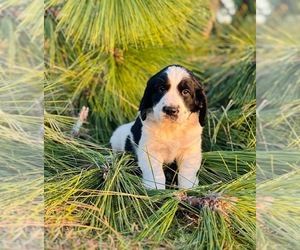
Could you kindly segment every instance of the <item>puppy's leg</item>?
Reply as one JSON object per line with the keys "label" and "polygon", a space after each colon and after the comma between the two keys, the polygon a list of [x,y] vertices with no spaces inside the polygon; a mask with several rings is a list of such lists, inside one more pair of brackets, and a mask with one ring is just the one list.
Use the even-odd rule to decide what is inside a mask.
{"label": "puppy's leg", "polygon": [[181,157],[177,159],[177,163],[179,167],[178,180],[179,187],[184,188],[191,188],[198,185],[198,182],[197,173],[200,167],[201,163],[201,154],[200,150],[195,152],[191,151],[186,153]]}
{"label": "puppy's leg", "polygon": [[145,150],[139,148],[138,151],[138,164],[143,174],[143,178],[142,181],[143,183],[146,188],[155,189],[165,189],[165,184],[166,180],[165,175],[163,169],[163,163],[162,165],[163,160],[159,153],[157,152],[151,153]]}
{"label": "puppy's leg", "polygon": [[164,165],[164,171],[166,179],[166,188],[173,189],[177,186],[178,186],[178,167],[176,162],[174,161],[173,163]]}

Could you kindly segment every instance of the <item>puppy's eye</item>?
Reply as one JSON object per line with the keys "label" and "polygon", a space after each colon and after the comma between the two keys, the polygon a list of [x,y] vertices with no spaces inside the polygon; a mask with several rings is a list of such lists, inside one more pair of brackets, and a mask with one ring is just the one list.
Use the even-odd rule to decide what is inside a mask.
{"label": "puppy's eye", "polygon": [[162,93],[166,91],[166,88],[164,86],[160,86],[158,89],[158,91]]}
{"label": "puppy's eye", "polygon": [[188,89],[184,89],[182,92],[183,97],[184,96],[186,96],[190,95],[190,91]]}

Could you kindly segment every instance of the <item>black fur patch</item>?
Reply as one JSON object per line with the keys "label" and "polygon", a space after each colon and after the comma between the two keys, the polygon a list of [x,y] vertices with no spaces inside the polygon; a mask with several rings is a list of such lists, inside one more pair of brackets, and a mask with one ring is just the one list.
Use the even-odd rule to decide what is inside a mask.
{"label": "black fur patch", "polygon": [[[177,88],[179,92],[184,100],[185,106],[192,112],[197,112],[199,109],[195,100],[196,95],[195,91],[196,87],[195,85],[197,85],[190,79],[184,79],[178,84]],[[186,90],[190,93],[186,95],[185,96],[182,92]]]}
{"label": "black fur patch", "polygon": [[127,136],[125,144],[125,151],[130,152],[134,152],[134,151],[131,140],[130,136]]}
{"label": "black fur patch", "polygon": [[133,136],[133,138],[130,137],[130,135],[127,136],[125,144],[125,151],[130,152],[136,153],[135,152],[134,147],[139,145],[139,143],[141,136],[142,130],[142,126],[143,126],[141,121],[139,117],[137,117],[134,123],[131,128],[131,132]]}
{"label": "black fur patch", "polygon": [[[182,80],[178,85],[177,88],[179,92],[184,100],[186,107],[192,112],[199,112],[199,123],[203,128],[206,122],[207,104],[207,102],[206,97],[204,93],[204,90],[200,82],[200,81],[192,72],[188,71],[191,77],[192,78],[187,78]],[[184,96],[183,91],[188,89],[189,93],[190,94]]]}
{"label": "black fur patch", "polygon": [[170,88],[170,84],[168,81],[168,76],[166,72],[164,71],[168,68],[167,67],[162,70],[153,76],[148,80],[146,88],[140,104],[139,110],[141,115],[142,120],[146,120],[147,113],[151,112],[153,107],[154,106],[158,103],[168,90]]}
{"label": "black fur patch", "polygon": [[142,130],[142,126],[143,126],[141,121],[140,118],[141,117],[137,117],[132,127],[131,128],[131,132],[133,136],[133,143],[134,141],[135,145],[139,145],[140,137],[141,139]]}

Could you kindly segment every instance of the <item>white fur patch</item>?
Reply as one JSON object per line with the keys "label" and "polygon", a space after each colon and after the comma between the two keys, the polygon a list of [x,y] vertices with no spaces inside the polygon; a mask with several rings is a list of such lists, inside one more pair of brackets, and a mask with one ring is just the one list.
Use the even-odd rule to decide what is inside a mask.
{"label": "white fur patch", "polygon": [[115,130],[110,140],[111,145],[113,150],[118,151],[124,151],[125,149],[125,145],[127,137],[132,134],[131,133],[130,130],[134,122],[130,122],[132,123],[129,123],[122,125]]}
{"label": "white fur patch", "polygon": [[188,72],[183,68],[178,66],[170,66],[166,71],[167,74],[169,79],[172,86],[177,86],[180,81],[184,78],[189,78],[190,76]]}

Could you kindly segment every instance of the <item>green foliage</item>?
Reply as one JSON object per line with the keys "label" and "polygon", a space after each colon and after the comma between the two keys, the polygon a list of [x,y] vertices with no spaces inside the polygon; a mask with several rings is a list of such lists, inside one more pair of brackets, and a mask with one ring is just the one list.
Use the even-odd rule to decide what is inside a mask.
{"label": "green foliage", "polygon": [[[255,245],[255,126],[255,31],[252,27],[254,20],[249,10],[246,22],[236,22],[233,26],[217,24],[210,35],[209,26],[215,13],[211,12],[210,1],[122,1],[93,1],[46,1],[45,30],[45,59],[46,65],[45,96],[45,202],[46,244],[48,248],[70,247],[87,248],[106,248],[153,249],[157,248],[176,249],[230,249],[234,248],[253,249]],[[181,64],[192,70],[203,81],[209,101],[209,112],[203,138],[203,162],[199,175],[200,186],[186,191],[173,190],[144,190],[136,164],[129,155],[114,155],[109,149],[108,139],[116,127],[135,118],[142,93],[150,76],[168,64]],[[87,121],[77,139],[70,134],[78,112],[83,105],[91,108]],[[182,197],[194,197],[198,204],[195,208]]]}
{"label": "green foliage", "polygon": [[[180,59],[193,37],[201,38],[199,35],[207,23],[209,12],[206,1],[170,1],[166,2],[156,1],[126,1],[122,4],[117,1],[102,1],[96,3],[86,2],[67,2],[63,4],[59,1],[46,1],[45,35],[47,70],[46,75],[50,85],[54,88],[63,90],[66,94],[62,99],[68,103],[68,98],[77,107],[81,105],[88,105],[93,111],[89,118],[94,127],[93,136],[103,142],[107,141],[109,136],[116,125],[134,118],[137,110],[137,106],[146,82],[150,75],[167,64],[178,63],[187,59]],[[111,111],[115,109],[121,110],[118,114]],[[127,87],[131,91],[123,91],[123,86]],[[66,105],[63,101],[60,108],[64,109]],[[162,13],[156,16],[151,13]]]}
{"label": "green foliage", "polygon": [[[205,1],[201,2],[181,1],[170,1],[166,2],[145,0],[147,1],[122,1],[124,2],[104,0],[102,1],[90,2],[76,1],[61,3],[61,1],[46,1],[46,8],[61,6],[61,10],[57,13],[57,28],[64,30],[67,40],[73,40],[75,43],[80,42],[84,48],[96,48],[101,52],[109,52],[113,53],[114,49],[128,50],[129,47],[147,47],[150,45],[161,45],[167,43],[172,43],[186,38],[185,35],[191,28],[188,23],[194,24],[197,14],[197,10],[206,7]],[[204,23],[197,23],[203,26]],[[206,19],[201,19],[202,22]]]}
{"label": "green foliage", "polygon": [[[140,178],[136,174],[137,167],[132,164],[131,157],[127,155],[112,156],[108,150],[106,156],[101,165],[85,166],[81,164],[81,169],[64,171],[54,177],[45,185],[46,209],[46,236],[57,235],[57,241],[49,242],[49,246],[59,246],[68,233],[68,227],[72,227],[75,232],[70,235],[70,240],[75,239],[77,232],[84,230],[85,237],[94,241],[99,236],[104,242],[99,242],[100,246],[105,246],[107,241],[106,236],[110,234],[117,246],[124,248],[137,246],[154,248],[158,246],[175,247],[179,249],[196,248],[213,249],[217,247],[231,248],[238,245],[243,245],[250,249],[255,245],[255,209],[254,205],[255,193],[255,173],[253,165],[246,167],[244,172],[232,157],[228,157],[226,151],[211,155],[211,163],[214,157],[216,162],[226,162],[227,171],[223,164],[215,164],[215,171],[224,174],[218,174],[217,184],[214,179],[200,179],[201,185],[188,191],[188,194],[211,199],[211,203],[204,203],[198,208],[189,205],[179,198],[184,192],[175,190],[158,190],[148,191],[143,189]],[[78,162],[90,155],[96,154],[87,148],[81,156],[77,153],[78,147],[74,147],[68,153],[74,153]],[[101,146],[89,144],[95,150],[100,150]],[[75,156],[70,155],[63,159],[67,162]],[[69,144],[75,139],[70,139]],[[100,152],[105,153],[104,148]],[[238,169],[242,173],[236,173]],[[205,154],[204,158],[208,158]]]}

